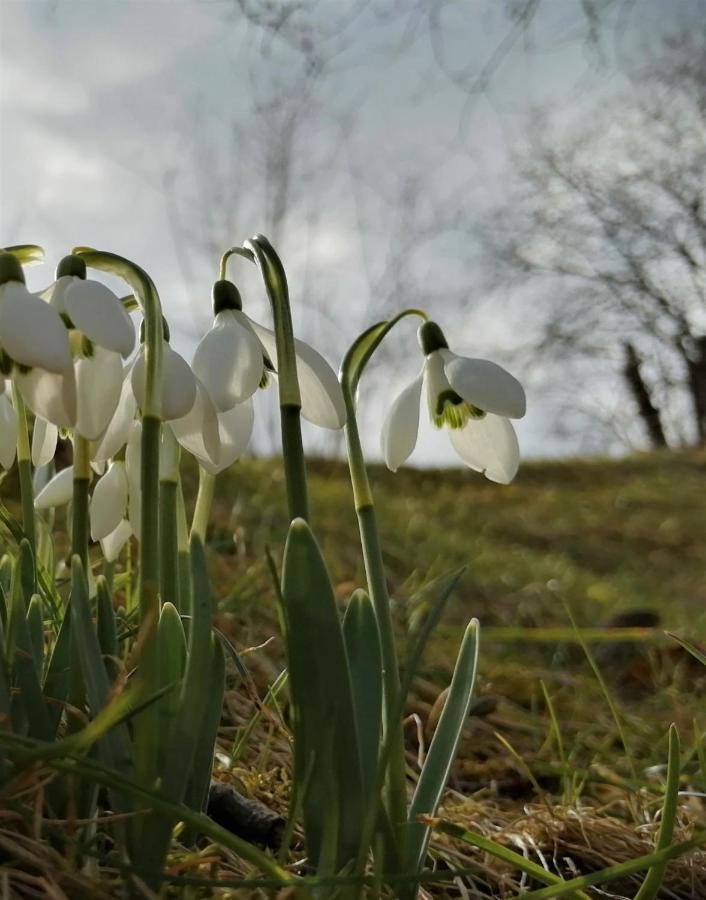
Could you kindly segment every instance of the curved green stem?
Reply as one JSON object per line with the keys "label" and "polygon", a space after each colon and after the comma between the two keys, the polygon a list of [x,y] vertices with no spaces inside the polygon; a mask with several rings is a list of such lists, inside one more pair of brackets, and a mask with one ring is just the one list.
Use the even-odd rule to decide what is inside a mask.
{"label": "curved green stem", "polygon": [[21,394],[13,379],[12,386],[12,392],[13,404],[17,420],[17,454],[24,536],[30,543],[33,554],[36,554],[36,531],[30,445],[26,408]]}
{"label": "curved green stem", "polygon": [[91,477],[90,458],[90,446],[88,440],[75,433],[74,440],[74,462],[73,485],[72,514],[72,553],[79,556],[85,572],[88,573],[89,512],[89,489]]}
{"label": "curved green stem", "polygon": [[160,474],[160,491],[159,495],[160,513],[159,533],[160,537],[160,591],[162,602],[168,601],[174,604],[177,610],[181,611],[179,591],[177,518],[177,504],[180,449],[171,429],[167,427],[162,430],[161,439]]}
{"label": "curved green stem", "polygon": [[196,502],[192,521],[190,537],[197,536],[205,546],[208,525],[214,493],[215,483],[215,476],[200,465],[199,470],[199,484]]}
{"label": "curved green stem", "polygon": [[[139,676],[147,696],[157,691],[160,684],[159,649],[157,631],[160,610],[159,465],[161,422],[163,323],[160,299],[152,279],[140,266],[118,255],[85,247],[76,247],[73,252],[84,259],[87,265],[122,277],[133,290],[142,310],[145,324],[145,394],[142,409],[141,468],[141,530],[139,546],[139,584],[138,589],[140,620],[139,644],[140,650]],[[142,784],[151,785],[156,780],[159,755],[159,729],[158,704],[153,704],[135,718],[135,762],[137,777]],[[138,817],[134,824],[133,847],[140,842],[141,823]]]}
{"label": "curved green stem", "polygon": [[408,308],[392,319],[370,327],[352,346],[344,359],[341,370],[341,381],[347,416],[345,431],[349,467],[360,534],[369,593],[375,610],[382,650],[384,704],[383,715],[383,741],[390,741],[389,763],[385,791],[389,815],[397,840],[397,853],[403,858],[407,813],[404,746],[404,736],[398,720],[400,691],[399,669],[390,604],[376,512],[357,423],[355,398],[360,378],[368,362],[387,334],[402,319],[412,314],[427,319],[424,311]]}
{"label": "curved green stem", "polygon": [[286,274],[281,260],[265,236],[257,234],[241,247],[234,247],[225,252],[221,261],[221,278],[225,277],[228,259],[233,255],[240,255],[256,263],[261,273],[272,309],[276,346],[283,455],[290,517],[309,519],[308,491],[300,422],[301,400],[297,371],[295,346]]}

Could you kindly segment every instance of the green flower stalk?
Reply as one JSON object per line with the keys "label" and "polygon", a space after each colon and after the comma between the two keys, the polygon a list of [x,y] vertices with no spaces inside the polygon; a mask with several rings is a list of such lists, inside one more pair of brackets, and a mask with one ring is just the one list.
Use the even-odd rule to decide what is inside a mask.
{"label": "green flower stalk", "polygon": [[290,519],[299,518],[309,520],[309,509],[307,480],[301,432],[301,411],[302,403],[297,370],[297,362],[286,273],[281,261],[266,237],[258,233],[241,247],[234,247],[225,252],[221,261],[221,273],[224,278],[229,256],[236,254],[255,262],[261,273],[272,309],[276,344],[283,457],[285,471]]}
{"label": "green flower stalk", "polygon": [[407,812],[403,731],[397,717],[399,706],[400,684],[398,663],[390,605],[376,513],[356,418],[356,395],[360,378],[371,357],[389,331],[404,317],[414,315],[426,319],[426,315],[422,310],[410,309],[402,312],[392,320],[379,323],[364,332],[347,353],[341,367],[341,381],[347,417],[345,430],[349,467],[360,534],[369,593],[375,612],[379,631],[383,670],[383,741],[391,743],[385,791],[388,813],[394,830],[396,855],[401,858],[404,852]]}
{"label": "green flower stalk", "polygon": [[[154,694],[160,687],[159,647],[157,637],[160,603],[159,591],[160,581],[159,492],[160,488],[161,392],[163,343],[163,320],[160,299],[153,281],[145,271],[135,264],[117,255],[79,246],[74,251],[87,265],[122,277],[133,290],[143,312],[145,331],[145,389],[141,404],[142,424],[141,453],[141,529],[139,547],[139,580],[138,595],[140,622],[140,679],[145,695]],[[138,780],[145,785],[153,785],[157,775],[159,741],[159,718],[157,705],[153,704],[135,718],[135,761]],[[139,823],[133,832],[133,850],[139,846]]]}

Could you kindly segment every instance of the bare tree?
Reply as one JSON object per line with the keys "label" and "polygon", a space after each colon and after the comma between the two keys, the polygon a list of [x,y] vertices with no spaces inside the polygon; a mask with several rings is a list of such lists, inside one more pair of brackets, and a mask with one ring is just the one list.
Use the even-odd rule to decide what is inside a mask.
{"label": "bare tree", "polygon": [[[686,36],[665,46],[666,53],[629,93],[608,104],[582,111],[578,124],[543,121],[534,136],[527,160],[521,167],[521,191],[484,232],[494,255],[496,281],[523,280],[525,299],[531,298],[532,315],[542,317],[542,336],[534,352],[544,363],[582,356],[594,361],[597,382],[611,371],[615,380],[624,377],[624,387],[651,443],[661,444],[667,433],[675,443],[684,432],[675,420],[689,418],[689,440],[706,443],[706,92],[706,70],[703,43]],[[627,366],[624,354],[626,342],[631,348]]]}

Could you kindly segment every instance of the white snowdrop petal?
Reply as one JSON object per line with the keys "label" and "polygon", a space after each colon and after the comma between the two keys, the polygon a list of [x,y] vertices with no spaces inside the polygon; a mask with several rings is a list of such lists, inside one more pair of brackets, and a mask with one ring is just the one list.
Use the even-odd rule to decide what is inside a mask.
{"label": "white snowdrop petal", "polygon": [[217,474],[228,468],[245,452],[252,434],[254,422],[254,408],[252,398],[249,399],[224,413],[219,413],[218,418],[220,445],[220,452],[217,465],[206,460],[202,463],[207,470],[213,474]]}
{"label": "white snowdrop petal", "polygon": [[[340,384],[334,371],[322,356],[308,344],[295,338],[295,350],[297,361],[297,372],[300,388],[302,405],[301,412],[304,418],[316,425],[332,429],[339,429],[345,425],[346,417],[345,405]],[[255,332],[276,366],[276,344],[274,332],[250,320]]]}
{"label": "white snowdrop petal", "polygon": [[237,311],[225,310],[217,314],[212,327],[199,343],[194,354],[193,363],[194,374],[205,386],[217,410],[223,412],[249,397],[258,389],[264,366],[262,346],[251,328],[244,326],[238,318]]}
{"label": "white snowdrop petal", "polygon": [[18,282],[9,282],[0,287],[0,344],[15,362],[30,367],[36,367],[58,374],[65,370],[71,359],[67,329],[56,310]]}
{"label": "white snowdrop petal", "polygon": [[519,381],[502,367],[489,360],[466,358],[457,355],[448,350],[440,350],[444,363],[444,369],[450,385],[464,400],[484,411],[512,418],[522,418],[526,411],[526,402],[524,390]]}
{"label": "white snowdrop petal", "polygon": [[116,529],[100,541],[102,552],[106,562],[112,562],[117,559],[122,549],[133,533],[130,523],[126,519],[122,519]]}
{"label": "white snowdrop petal", "polygon": [[93,461],[102,461],[112,458],[127,442],[137,409],[137,405],[134,395],[130,377],[131,365],[123,369],[121,390],[117,405],[114,413],[102,436],[96,441],[93,447],[92,457]]}
{"label": "white snowdrop petal", "polygon": [[90,503],[89,511],[91,531],[92,540],[100,540],[105,538],[117,528],[124,517],[128,501],[128,481],[124,461],[113,461],[107,471],[96,483]]}
{"label": "white snowdrop petal", "polygon": [[519,465],[519,446],[513,426],[507,418],[488,413],[484,418],[469,421],[462,430],[448,430],[452,444],[465,464],[471,468],[482,473],[490,480],[504,484],[511,482],[517,472]]}
{"label": "white snowdrop petal", "polygon": [[421,373],[399,395],[394,401],[384,421],[381,438],[382,453],[386,464],[393,472],[408,459],[414,449],[417,441],[419,424],[419,415],[423,377]]}
{"label": "white snowdrop petal", "polygon": [[218,416],[216,409],[205,386],[197,379],[197,395],[196,400],[187,415],[179,419],[173,420],[170,424],[177,441],[201,463],[217,464],[220,453],[220,442]]}
{"label": "white snowdrop petal", "polygon": [[3,393],[0,397],[0,466],[6,470],[10,469],[13,464],[15,457],[18,431],[16,413],[7,395]]}
{"label": "white snowdrop petal", "polygon": [[46,420],[39,416],[36,416],[33,428],[31,451],[31,456],[33,465],[38,468],[48,464],[53,459],[56,449],[58,437],[58,429],[56,425]]}
{"label": "white snowdrop petal", "polygon": [[[14,377],[17,385],[28,408],[35,414],[61,428],[71,428],[75,423],[75,378],[73,364],[70,364],[64,374],[60,375],[35,368],[26,373],[17,372]],[[73,403],[73,408],[66,408]]]}
{"label": "white snowdrop petal", "polygon": [[75,364],[77,400],[77,409],[76,432],[88,440],[96,440],[104,434],[114,415],[121,396],[123,376],[123,366],[119,353],[95,345],[93,356],[77,360]]}
{"label": "white snowdrop petal", "polygon": [[46,509],[67,504],[71,499],[73,492],[73,466],[69,466],[55,475],[38,494],[34,503],[36,509]]}
{"label": "white snowdrop petal", "polygon": [[94,342],[100,346],[127,358],[133,350],[135,342],[135,330],[133,322],[117,296],[111,290],[101,283],[93,280],[74,278],[63,292],[63,305],[74,326]]}
{"label": "white snowdrop petal", "polygon": [[[164,341],[163,348],[162,371],[161,417],[164,422],[184,417],[191,409],[196,399],[196,380],[191,368],[184,358],[170,347],[168,343]],[[146,371],[146,359],[143,347],[132,368],[131,379],[134,394],[140,408],[144,408]]]}
{"label": "white snowdrop petal", "polygon": [[68,288],[78,276],[66,275],[58,278],[44,290],[38,292],[38,296],[55,308],[57,312],[61,314],[66,312],[64,301],[65,293]]}

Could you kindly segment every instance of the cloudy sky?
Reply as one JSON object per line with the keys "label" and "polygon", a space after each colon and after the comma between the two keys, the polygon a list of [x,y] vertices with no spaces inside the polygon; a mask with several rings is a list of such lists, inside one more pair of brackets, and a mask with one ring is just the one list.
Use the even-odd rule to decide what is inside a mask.
{"label": "cloudy sky", "polygon": [[[50,263],[31,273],[31,287],[49,282],[53,263],[73,245],[87,244],[129,256],[152,273],[171,321],[175,346],[188,357],[209,323],[209,294],[221,250],[259,230],[272,234],[288,269],[300,335],[318,344],[335,367],[358,330],[397,307],[425,303],[454,337],[456,350],[482,356],[508,352],[515,331],[510,308],[496,297],[490,307],[477,293],[482,259],[467,235],[481,214],[504,199],[512,174],[511,156],[533,115],[546,106],[567,117],[599,98],[625,88],[630,60],[649,53],[661,36],[689,21],[703,22],[703,4],[695,0],[595,1],[604,12],[597,41],[591,39],[580,0],[542,0],[526,29],[512,24],[499,0],[437,3],[432,0],[326,0],[276,4],[243,0],[0,0],[0,241],[41,243]],[[385,372],[363,398],[369,449],[378,451],[377,422],[392,395],[420,366],[413,329],[403,329]],[[580,449],[580,441],[553,433],[546,404],[530,392],[530,411],[519,430],[525,455],[568,455]],[[249,310],[266,317],[263,294],[252,273],[241,267],[234,270]],[[416,461],[448,463],[452,458],[441,437],[426,430]],[[300,10],[282,24],[262,17],[294,6]],[[268,425],[263,423],[257,445],[266,447]],[[309,434],[312,447],[322,448],[321,438]]]}

